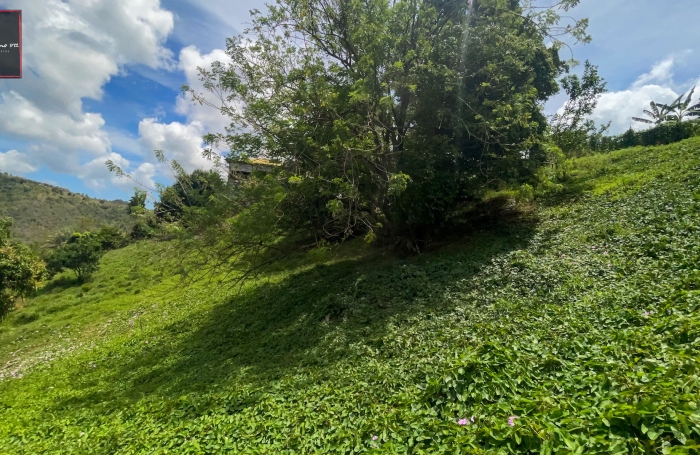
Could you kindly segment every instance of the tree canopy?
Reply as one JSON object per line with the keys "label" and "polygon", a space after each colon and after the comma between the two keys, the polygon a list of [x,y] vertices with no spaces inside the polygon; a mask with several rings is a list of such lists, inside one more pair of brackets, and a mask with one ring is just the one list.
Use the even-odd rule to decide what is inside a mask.
{"label": "tree canopy", "polygon": [[562,34],[587,42],[586,19],[565,24],[560,13],[574,7],[579,0],[564,0],[546,9],[518,0],[280,0],[265,14],[255,12],[250,30],[227,41],[228,62],[199,69],[207,94],[184,87],[195,102],[214,106],[232,122],[225,132],[206,135],[208,157],[220,158],[214,150],[226,149],[234,159],[267,158],[282,164],[270,174],[251,178],[233,193],[219,192],[185,221],[193,237],[213,247],[222,260],[247,252],[257,257],[260,249],[288,252],[288,246],[310,238],[312,245],[360,236],[369,241],[380,240],[418,249],[423,241],[441,230],[462,203],[478,200],[489,188],[531,180],[548,157],[544,146],[548,126],[542,104],[559,90],[558,77],[570,68],[559,56]]}
{"label": "tree canopy", "polygon": [[104,236],[94,232],[74,233],[61,245],[49,253],[47,260],[47,266],[50,273],[55,274],[67,269],[72,270],[80,282],[96,271],[99,265],[99,262],[104,253],[103,246],[103,241],[108,246],[112,245],[114,241],[114,237],[110,234],[111,230],[108,230]]}

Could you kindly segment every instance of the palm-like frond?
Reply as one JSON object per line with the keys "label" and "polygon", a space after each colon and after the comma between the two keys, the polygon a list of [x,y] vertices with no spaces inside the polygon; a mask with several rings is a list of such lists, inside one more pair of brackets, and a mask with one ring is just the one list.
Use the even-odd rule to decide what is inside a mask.
{"label": "palm-like frond", "polygon": [[688,95],[686,99],[682,104],[682,106],[684,110],[688,110],[689,107],[692,100],[692,97],[694,93],[696,87],[693,87]]}
{"label": "palm-like frond", "polygon": [[686,98],[683,101],[684,94],[681,95],[670,107],[673,114],[668,116],[669,121],[681,122],[686,116],[700,116],[700,104],[690,107],[696,87],[693,87]]}
{"label": "palm-like frond", "polygon": [[696,87],[693,87],[687,96],[682,93],[676,100],[669,104],[657,103],[653,101],[650,102],[650,110],[643,111],[650,119],[634,117],[632,120],[648,124],[654,124],[658,125],[667,121],[673,121],[680,122],[686,117],[690,116],[695,117],[700,117],[700,103],[690,106]]}
{"label": "palm-like frond", "polygon": [[692,106],[688,108],[688,112],[687,115],[689,116],[696,117],[700,116],[700,103],[697,104]]}
{"label": "palm-like frond", "polygon": [[650,111],[644,110],[644,112],[648,115],[653,118],[657,118],[660,116],[658,106],[654,101],[651,101],[650,104],[652,111],[652,113],[648,112]]}
{"label": "palm-like frond", "polygon": [[660,124],[668,120],[668,116],[670,111],[672,110],[672,106],[652,101],[650,103],[650,110],[642,110],[650,119],[646,119],[637,117],[633,117],[633,120],[636,121],[648,124]]}

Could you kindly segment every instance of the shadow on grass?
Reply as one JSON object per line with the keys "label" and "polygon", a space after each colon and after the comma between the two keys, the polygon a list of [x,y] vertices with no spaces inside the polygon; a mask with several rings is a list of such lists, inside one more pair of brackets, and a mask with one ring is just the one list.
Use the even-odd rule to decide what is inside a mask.
{"label": "shadow on grass", "polygon": [[33,297],[38,297],[54,293],[57,293],[69,288],[79,286],[85,283],[82,282],[77,278],[73,276],[62,276],[51,281],[44,286],[40,288],[34,292]]}
{"label": "shadow on grass", "polygon": [[320,265],[290,276],[279,282],[264,283],[233,297],[198,316],[166,327],[163,332],[179,340],[177,344],[154,345],[145,349],[141,346],[120,360],[121,364],[104,383],[115,384],[112,390],[94,390],[95,381],[86,380],[82,387],[94,388],[81,396],[58,405],[78,406],[100,402],[124,403],[152,394],[168,399],[175,399],[187,393],[213,391],[226,384],[237,390],[265,389],[275,380],[302,370],[310,373],[331,367],[340,360],[357,355],[356,345],[365,344],[381,350],[382,340],[388,333],[388,326],[422,314],[452,311],[453,305],[439,297],[457,281],[474,276],[495,257],[525,247],[534,232],[535,221],[520,218],[472,235],[457,245],[426,255],[410,258],[382,257]]}

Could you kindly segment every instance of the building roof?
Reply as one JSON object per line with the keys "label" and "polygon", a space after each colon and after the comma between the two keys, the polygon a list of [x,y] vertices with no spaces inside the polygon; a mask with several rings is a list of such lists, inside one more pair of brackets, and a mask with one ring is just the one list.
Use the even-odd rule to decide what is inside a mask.
{"label": "building roof", "polygon": [[251,158],[246,160],[240,159],[227,159],[228,163],[244,164],[248,164],[266,166],[281,166],[281,163],[271,161],[267,159],[261,158]]}

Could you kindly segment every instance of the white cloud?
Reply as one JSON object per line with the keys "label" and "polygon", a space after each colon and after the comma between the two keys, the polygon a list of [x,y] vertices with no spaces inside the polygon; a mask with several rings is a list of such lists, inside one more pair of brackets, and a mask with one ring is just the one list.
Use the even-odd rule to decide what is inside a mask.
{"label": "white cloud", "polygon": [[[174,25],[173,14],[162,8],[159,0],[0,0],[2,8],[23,9],[24,77],[20,80],[0,80],[0,135],[24,141],[28,144],[27,153],[36,166],[47,165],[52,171],[69,173],[90,179],[90,185],[98,185],[92,177],[99,173],[83,170],[104,162],[112,153],[110,137],[104,130],[105,122],[100,113],[84,112],[82,99],[86,98],[98,100],[102,98],[104,85],[127,65],[143,65],[151,68],[166,69],[174,67],[173,56],[164,44]],[[80,165],[86,158],[89,163]]]}
{"label": "white cloud", "polygon": [[673,69],[675,62],[675,57],[670,57],[654,65],[650,71],[640,76],[632,85],[633,88],[639,88],[643,87],[649,83],[653,82],[665,84],[672,83],[673,79]]}
{"label": "white cloud", "polygon": [[31,173],[38,169],[30,163],[29,158],[25,153],[21,153],[16,150],[11,150],[7,152],[0,152],[0,171],[15,174]]}
{"label": "white cloud", "polygon": [[[187,85],[197,93],[206,95],[207,100],[215,105],[220,105],[220,101],[204,88],[203,84],[199,79],[198,68],[210,69],[213,62],[221,62],[224,66],[232,61],[224,50],[216,49],[203,56],[195,46],[188,46],[180,51],[179,65],[186,77]],[[189,121],[200,122],[207,131],[222,132],[230,124],[230,120],[217,109],[210,106],[194,103],[189,95],[182,94],[177,98],[177,112],[188,117]]]}
{"label": "white cloud", "polygon": [[197,120],[186,124],[175,122],[169,124],[159,123],[155,118],[148,118],[141,121],[139,125],[139,134],[142,145],[148,150],[163,150],[167,158],[176,160],[185,170],[191,171],[197,168],[203,168],[208,169],[212,167],[212,163],[201,156],[203,149],[202,137],[205,131],[204,126]]}
{"label": "white cloud", "polygon": [[30,139],[36,141],[49,143],[68,152],[79,151],[86,151],[96,154],[103,154],[108,152],[110,145],[107,135],[102,129],[105,122],[100,114],[90,113],[84,113],[74,116],[65,113],[43,110],[15,91],[0,93],[0,131],[10,136]]}
{"label": "white cloud", "polygon": [[156,174],[156,170],[154,165],[150,163],[142,163],[134,170],[129,173],[135,181],[125,178],[119,178],[108,170],[105,164],[106,160],[112,160],[114,164],[126,171],[130,169],[131,163],[120,155],[116,153],[111,153],[104,157],[97,158],[81,166],[79,170],[76,174],[88,187],[95,189],[101,189],[105,188],[109,185],[125,191],[130,191],[135,187],[142,186],[152,190],[155,187],[154,178]]}
{"label": "white cloud", "polygon": [[[202,157],[203,145],[202,136],[209,132],[223,132],[231,121],[217,109],[211,106],[194,103],[189,95],[181,94],[176,101],[176,111],[187,118],[187,123],[174,122],[167,124],[161,123],[155,118],[147,118],[142,120],[139,125],[140,142],[146,150],[163,150],[167,158],[176,160],[189,172],[197,168],[211,169],[214,163]],[[206,90],[199,78],[198,68],[209,69],[214,62],[229,63],[230,59],[224,50],[218,49],[204,55],[194,46],[189,46],[182,49],[179,57],[179,66],[186,78],[187,84],[199,94],[204,94],[206,99],[215,105],[221,102]],[[164,176],[172,178],[166,168],[160,168]]]}
{"label": "white cloud", "polygon": [[663,102],[671,102],[679,96],[670,88],[657,85],[646,85],[627,90],[607,93],[601,96],[597,108],[592,117],[597,123],[601,124],[612,121],[610,134],[618,134],[622,133],[631,127],[635,129],[645,129],[648,125],[634,121],[631,117],[645,117],[643,110],[648,109],[650,101]]}
{"label": "white cloud", "polygon": [[648,125],[634,121],[631,117],[644,117],[643,109],[648,109],[651,101],[666,103],[671,103],[680,95],[678,86],[674,80],[673,68],[677,63],[678,56],[686,53],[669,57],[653,66],[649,72],[638,77],[627,90],[605,93],[600,98],[597,108],[591,118],[600,125],[612,121],[610,134],[619,134],[631,127],[635,129],[645,129]]}

